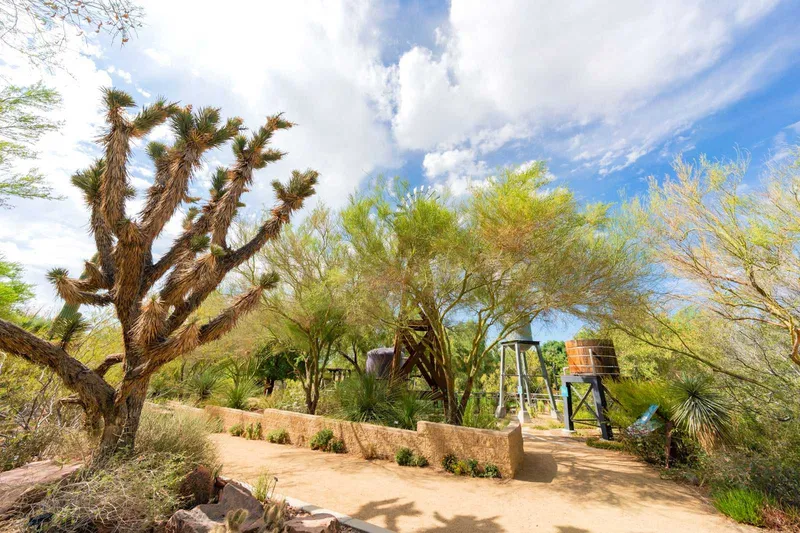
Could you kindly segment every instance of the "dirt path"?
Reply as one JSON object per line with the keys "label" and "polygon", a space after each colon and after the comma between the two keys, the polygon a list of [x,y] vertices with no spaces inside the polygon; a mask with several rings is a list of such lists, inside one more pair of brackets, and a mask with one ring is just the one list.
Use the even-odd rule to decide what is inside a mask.
{"label": "dirt path", "polygon": [[621,453],[590,448],[583,443],[540,432],[525,437],[525,465],[515,480],[495,480],[460,478],[434,470],[402,467],[388,461],[367,461],[352,455],[334,455],[217,434],[212,437],[219,447],[226,475],[252,482],[266,469],[279,479],[277,491],[400,532],[531,532],[552,533],[749,532],[758,530],[737,525],[718,513],[700,498],[694,489],[663,480],[650,468]]}

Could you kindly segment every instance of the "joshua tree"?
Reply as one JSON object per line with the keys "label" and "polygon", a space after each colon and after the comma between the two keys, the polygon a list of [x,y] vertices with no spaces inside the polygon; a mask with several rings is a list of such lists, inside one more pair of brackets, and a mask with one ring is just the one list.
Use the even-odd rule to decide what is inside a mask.
{"label": "joshua tree", "polygon": [[[277,236],[291,215],[313,193],[318,174],[314,170],[294,171],[287,185],[272,182],[278,201],[271,214],[249,241],[232,249],[225,240],[243,194],[253,181],[253,172],[285,155],[269,147],[273,132],[293,126],[279,115],[267,117],[266,124],[248,136],[240,134],[242,121],[236,117],[221,124],[219,109],[182,107],[161,100],[131,116],[125,111],[135,105],[130,95],[112,88],[104,91],[107,130],[101,139],[104,156],[71,180],[83,192],[90,212],[90,227],[97,246],[96,261],[86,262],[84,279],[70,278],[65,269],[54,269],[48,274],[59,295],[71,305],[113,306],[121,327],[124,352],[108,355],[98,367],[90,368],[66,352],[67,343],[51,343],[0,319],[0,349],[53,370],[76,395],[71,399],[85,408],[88,418],[104,422],[98,457],[103,458],[121,448],[133,446],[150,377],[157,369],[184,353],[221,337],[233,328],[239,318],[258,304],[262,292],[276,286],[276,274],[263,274],[256,286],[240,295],[230,307],[208,322],[200,323],[192,315],[229,272],[251,257],[268,241]],[[189,207],[181,234],[161,257],[154,261],[152,245],[181,204],[199,201],[188,196],[189,185],[205,151],[232,140],[235,162],[227,169],[218,169],[213,179],[209,198],[201,208]],[[177,139],[171,147],[151,142],[146,148],[155,165],[155,177],[141,212],[134,219],[126,213],[126,200],[132,196],[127,167],[133,140],[145,136],[152,128],[168,120]],[[114,364],[122,364],[122,377],[114,387],[103,377]]]}

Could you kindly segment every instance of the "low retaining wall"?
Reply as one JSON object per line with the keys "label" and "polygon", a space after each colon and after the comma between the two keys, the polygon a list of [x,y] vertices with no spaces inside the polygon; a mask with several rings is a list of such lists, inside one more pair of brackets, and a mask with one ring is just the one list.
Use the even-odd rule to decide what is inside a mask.
{"label": "low retaining wall", "polygon": [[438,466],[445,455],[451,452],[461,459],[477,459],[481,464],[490,463],[497,465],[503,477],[512,478],[521,467],[524,455],[522,434],[520,425],[514,421],[505,429],[497,431],[462,427],[422,421],[418,422],[416,431],[406,430],[370,424],[351,422],[319,416],[265,408],[264,412],[250,412],[215,406],[205,406],[205,412],[210,416],[221,420],[226,431],[235,424],[248,424],[260,422],[265,435],[271,430],[284,429],[288,432],[292,445],[307,446],[314,434],[326,427],[334,431],[336,437],[343,440],[349,453],[358,453],[367,458],[393,458],[398,448],[407,447],[425,456],[432,465]]}

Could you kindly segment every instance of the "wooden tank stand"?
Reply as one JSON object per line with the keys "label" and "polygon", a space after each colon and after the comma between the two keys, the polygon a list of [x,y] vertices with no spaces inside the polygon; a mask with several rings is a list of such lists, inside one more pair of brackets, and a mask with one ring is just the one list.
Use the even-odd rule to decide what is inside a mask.
{"label": "wooden tank stand", "polygon": [[[607,408],[606,396],[600,375],[561,375],[562,393],[564,397],[564,424],[567,431],[574,432],[574,422],[586,422],[599,424],[603,440],[612,440],[613,434],[610,421],[606,417],[605,412]],[[588,405],[586,406],[595,419],[574,419],[575,414],[579,412],[591,393],[594,404],[594,410]],[[576,406],[573,409],[573,385],[577,383],[588,383],[589,387]]]}

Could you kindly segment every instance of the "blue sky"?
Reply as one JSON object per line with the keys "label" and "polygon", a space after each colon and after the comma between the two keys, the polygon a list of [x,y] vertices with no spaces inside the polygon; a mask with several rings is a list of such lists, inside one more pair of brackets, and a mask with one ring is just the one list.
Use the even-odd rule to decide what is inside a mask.
{"label": "blue sky", "polygon": [[[64,128],[42,140],[38,165],[65,199],[59,202],[20,201],[14,210],[0,211],[0,253],[26,267],[27,280],[37,284],[37,305],[46,310],[56,302],[43,276],[51,266],[65,266],[76,272],[93,250],[80,197],[68,184],[69,175],[90,163],[98,148],[90,142],[102,128],[98,89],[109,84],[130,91],[141,105],[161,94],[184,103],[220,106],[224,116],[238,115],[254,127],[268,115],[282,110],[298,127],[275,138],[275,146],[290,153],[283,161],[264,170],[246,202],[251,213],[272,202],[268,183],[295,168],[317,168],[322,175],[318,198],[333,207],[342,206],[350,193],[376,174],[402,175],[416,184],[447,186],[460,193],[498,168],[544,158],[559,185],[570,186],[583,201],[617,201],[623,189],[627,195],[643,193],[646,177],[667,175],[674,156],[735,157],[739,148],[753,159],[748,180],[757,181],[766,161],[783,158],[800,134],[800,1],[640,1],[557,3],[521,1],[485,2],[336,2],[230,3],[145,0],[145,27],[124,47],[101,40],[73,40],[64,56],[64,71],[41,73],[8,51],[0,51],[0,76],[19,84],[42,80],[60,90],[65,103],[54,115]],[[206,189],[209,171],[230,160],[227,150],[210,153],[194,184],[198,192]],[[152,169],[138,149],[132,184],[142,192],[152,180]],[[570,336],[576,324],[558,325],[541,334],[544,338]],[[167,128],[159,128],[150,139],[169,140]],[[180,229],[176,216],[162,246]]]}

